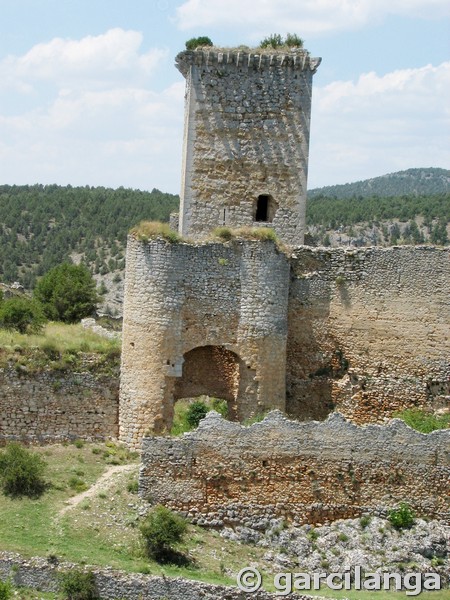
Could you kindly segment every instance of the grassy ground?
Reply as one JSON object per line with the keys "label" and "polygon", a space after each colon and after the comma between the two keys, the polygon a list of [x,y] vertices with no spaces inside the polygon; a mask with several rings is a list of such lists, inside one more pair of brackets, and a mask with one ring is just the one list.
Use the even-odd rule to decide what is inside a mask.
{"label": "grassy ground", "polygon": [[[33,372],[46,369],[55,370],[64,370],[77,369],[82,365],[94,369],[100,373],[103,370],[109,371],[119,364],[121,341],[116,339],[111,340],[100,336],[88,329],[83,328],[80,324],[66,325],[68,324],[48,322],[41,334],[27,335],[12,331],[0,329],[0,368],[12,364],[19,370]],[[91,360],[86,364],[85,357],[95,355],[95,360]]]}
{"label": "grassy ground", "polygon": [[[246,546],[223,539],[218,533],[189,525],[187,540],[181,549],[190,560],[190,566],[160,565],[146,558],[141,545],[138,527],[139,513],[143,506],[136,494],[138,457],[111,442],[104,444],[92,444],[77,442],[73,444],[47,446],[35,449],[48,462],[47,479],[53,484],[42,497],[36,500],[10,498],[0,495],[0,549],[18,552],[26,557],[55,555],[60,559],[85,564],[108,566],[128,571],[170,576],[181,576],[213,583],[235,585],[235,574],[244,566],[257,565],[261,568],[267,589],[274,590],[270,564],[263,559],[266,549],[253,546]],[[130,470],[115,474],[107,485],[95,490],[96,492],[62,514],[70,498],[91,487],[111,465],[130,465]],[[396,594],[392,592],[339,592],[322,589],[313,594],[334,598],[348,598],[352,600],[385,600],[389,598],[406,598],[405,594]],[[54,597],[20,589],[16,597],[26,600],[38,598],[50,599]],[[427,593],[432,600],[450,600],[450,591]]]}

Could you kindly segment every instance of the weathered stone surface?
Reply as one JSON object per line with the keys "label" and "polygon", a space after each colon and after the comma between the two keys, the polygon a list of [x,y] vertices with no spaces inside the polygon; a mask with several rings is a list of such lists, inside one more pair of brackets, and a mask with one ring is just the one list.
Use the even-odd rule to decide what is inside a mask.
{"label": "weathered stone surface", "polygon": [[298,523],[322,523],[342,518],[351,518],[366,513],[383,515],[400,501],[408,501],[419,514],[445,519],[449,518],[448,499],[450,492],[450,430],[440,430],[427,435],[416,432],[399,420],[393,420],[388,426],[372,425],[361,427],[351,424],[336,412],[325,422],[312,421],[301,423],[288,420],[278,411],[273,411],[261,422],[248,427],[227,421],[212,411],[200,423],[198,429],[179,438],[151,437],[144,438],[139,487],[141,496],[170,507],[186,515],[198,524],[218,526],[227,525],[266,529],[271,519],[282,517]]}
{"label": "weathered stone surface", "polygon": [[[97,593],[99,598],[107,600],[123,599],[128,600],[178,600],[182,599],[187,600],[243,600],[249,596],[235,587],[229,587],[209,584],[177,577],[152,576],[139,574],[132,574],[107,568],[84,567],[85,571],[90,570],[94,573]],[[4,552],[0,552],[0,580],[6,580],[10,578],[15,585],[33,588],[45,592],[58,592],[60,584],[58,578],[60,573],[79,567],[70,563],[61,563],[57,565],[53,565],[43,558],[25,559],[16,554]],[[252,598],[256,600],[270,600],[276,598],[275,594],[259,591],[252,594]],[[312,600],[312,596],[293,594],[289,596],[294,600]]]}
{"label": "weathered stone surface", "polygon": [[231,415],[243,419],[273,407],[284,409],[285,395],[286,350],[289,265],[287,257],[270,242],[255,242],[209,243],[196,246],[191,244],[171,244],[161,240],[146,244],[129,237],[127,251],[127,269],[124,314],[120,409],[120,440],[139,448],[142,436],[149,429],[159,432],[171,425],[174,403],[177,399],[207,393],[228,400]]}
{"label": "weathered stone surface", "polygon": [[[312,77],[321,60],[311,58],[307,51],[301,49],[286,54],[275,51],[271,54],[236,51],[223,52],[213,49],[181,52],[176,59],[178,68],[186,79],[185,125],[179,229],[180,233],[195,238],[202,237],[217,226],[272,226],[284,242],[294,244],[304,243],[306,191],[311,105]],[[269,197],[267,218],[260,222],[261,215],[257,213],[258,199],[260,195]]]}
{"label": "weathered stone surface", "polygon": [[48,443],[77,438],[88,439],[104,439],[118,436],[118,400],[119,384],[118,377],[103,376],[99,378],[88,372],[79,373],[47,371],[36,373],[18,373],[13,367],[0,370],[0,442],[7,440],[19,440],[34,443]]}
{"label": "weathered stone surface", "polygon": [[357,249],[308,249],[304,247],[294,251],[291,260],[292,277],[290,286],[287,350],[287,412],[296,417],[322,419],[335,408],[357,423],[378,422],[405,408],[447,409],[450,405],[450,252],[448,248],[424,247],[405,247]]}
{"label": "weathered stone surface", "polygon": [[374,248],[361,250],[295,248],[289,259],[269,242],[241,242],[190,244],[170,244],[162,240],[145,243],[130,238],[128,246],[121,383],[120,422],[121,439],[136,448],[146,430],[160,432],[171,425],[174,400],[206,393],[228,400],[232,418],[241,420],[269,408],[280,408],[298,419],[323,419],[336,408],[356,423],[381,422],[403,408],[448,409],[450,397],[450,339],[450,250],[431,247]]}

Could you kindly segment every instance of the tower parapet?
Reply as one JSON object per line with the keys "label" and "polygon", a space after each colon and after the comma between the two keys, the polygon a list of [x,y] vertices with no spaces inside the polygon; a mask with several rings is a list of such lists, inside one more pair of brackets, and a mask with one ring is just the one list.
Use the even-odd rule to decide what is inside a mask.
{"label": "tower parapet", "polygon": [[273,227],[280,239],[291,245],[302,244],[304,238],[312,83],[312,77],[321,62],[319,58],[311,58],[307,50],[299,49],[288,52],[274,51],[221,50],[215,48],[181,52],[176,58],[177,67],[186,79],[185,125],[179,230],[182,235],[200,238],[218,226],[258,226]]}

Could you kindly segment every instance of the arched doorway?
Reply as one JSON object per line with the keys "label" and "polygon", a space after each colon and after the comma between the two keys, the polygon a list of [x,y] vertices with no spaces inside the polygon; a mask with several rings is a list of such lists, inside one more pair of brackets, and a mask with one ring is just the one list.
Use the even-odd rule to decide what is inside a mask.
{"label": "arched doorway", "polygon": [[240,392],[242,381],[242,372],[246,367],[238,355],[222,346],[207,345],[194,348],[185,354],[182,373],[181,377],[176,379],[174,386],[173,397],[174,401],[184,398],[194,398],[204,395],[211,396],[226,400],[228,404],[228,413],[230,420],[236,420],[238,416],[237,402]]}

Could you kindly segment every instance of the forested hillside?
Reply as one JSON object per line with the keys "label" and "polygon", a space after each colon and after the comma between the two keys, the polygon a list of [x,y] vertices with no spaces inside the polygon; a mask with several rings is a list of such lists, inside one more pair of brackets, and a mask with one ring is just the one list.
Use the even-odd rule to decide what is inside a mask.
{"label": "forested hillside", "polygon": [[130,228],[144,219],[168,221],[170,212],[177,209],[179,200],[177,196],[154,190],[150,192],[120,188],[116,190],[99,187],[63,187],[55,185],[12,186],[2,185],[0,189],[0,277],[5,282],[19,281],[27,288],[32,288],[37,277],[65,260],[75,256],[87,264],[95,274],[105,275],[110,272],[123,270],[126,235]]}
{"label": "forested hillside", "polygon": [[[85,263],[93,273],[102,296],[102,310],[120,315],[123,296],[123,275],[127,231],[142,220],[158,220],[167,222],[172,211],[178,210],[179,197],[155,189],[151,192],[120,188],[115,190],[101,187],[78,187],[50,185],[16,186],[2,185],[0,189],[0,280],[8,284],[18,280],[26,289],[33,289],[37,278],[66,259]],[[328,246],[350,245],[354,246],[433,243],[444,245],[449,243],[450,229],[450,193],[448,186],[450,172],[442,169],[410,169],[410,170],[355,184],[322,189],[352,191],[349,198],[332,197],[314,192],[308,194],[307,217],[307,243]],[[376,195],[374,190],[381,190],[378,179],[386,182],[385,195]],[[389,195],[394,188],[402,190],[396,196]],[[435,189],[447,185],[447,191]],[[415,193],[405,193],[413,188]],[[423,193],[418,193],[419,186]]]}
{"label": "forested hillside", "polygon": [[341,199],[345,198],[378,196],[383,197],[419,195],[432,195],[442,193],[450,193],[450,170],[438,168],[414,168],[389,174],[378,177],[356,182],[313,189],[308,191],[308,198],[312,199],[319,196],[331,197]]}

